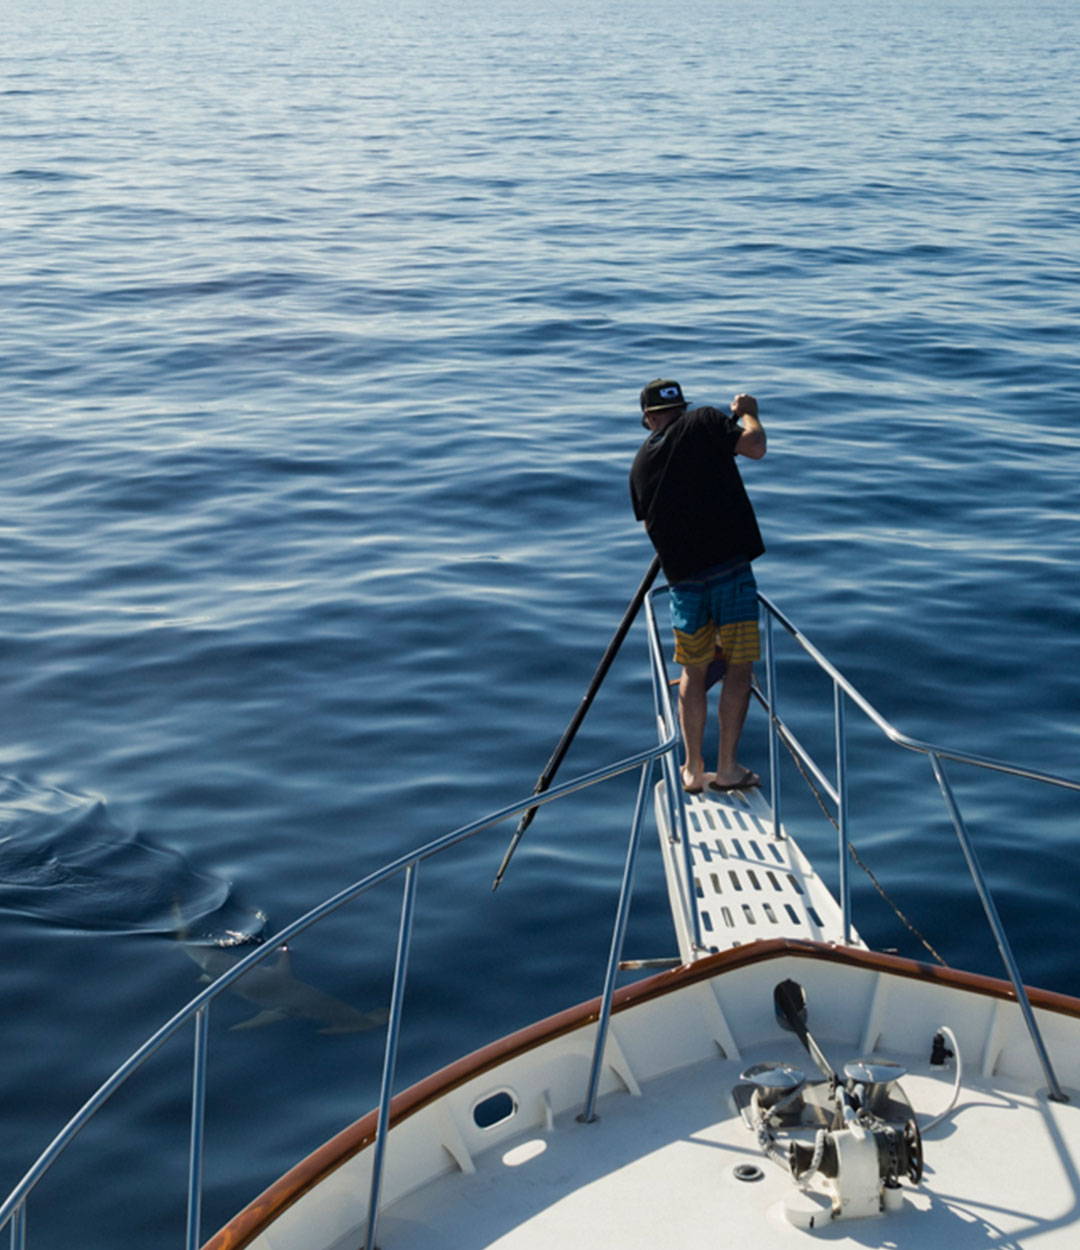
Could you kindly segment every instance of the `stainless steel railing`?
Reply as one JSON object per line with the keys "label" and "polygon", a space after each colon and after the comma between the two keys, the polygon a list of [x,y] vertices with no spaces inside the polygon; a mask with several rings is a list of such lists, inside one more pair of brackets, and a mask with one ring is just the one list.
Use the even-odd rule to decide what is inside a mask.
{"label": "stainless steel railing", "polygon": [[[653,600],[667,592],[660,588],[646,600],[652,689],[658,744],[540,793],[535,793],[412,850],[327,899],[259,946],[189,1002],[134,1052],[67,1123],[0,1206],[0,1231],[9,1230],[11,1250],[26,1250],[27,1205],[34,1189],[82,1130],[134,1073],[143,1067],[169,1039],[191,1024],[193,1033],[187,1211],[184,1250],[196,1250],[200,1244],[209,1009],[219,996],[247,973],[306,930],[381,883],[397,876],[403,880],[403,893],[381,1079],[365,1245],[375,1245],[392,1094],[413,925],[417,878],[422,863],[531,808],[550,804],[637,768],[641,770],[603,987],[597,1032],[581,1120],[592,1120],[594,1112],[651,773],[658,764],[663,777],[670,828],[676,830],[687,858],[686,881],[692,881],[689,839],[675,752],[679,739]],[[895,745],[928,757],[1054,1098],[1065,1100],[1041,1037],[1017,967],[942,762],[958,762],[1077,791],[1080,782],[915,740],[897,731],[765,596],[759,596],[765,615],[765,689],[754,690],[769,720],[770,791],[776,831],[782,837],[779,746],[782,741],[812,774],[837,809],[841,891],[845,933],[850,933],[850,900],[847,878],[846,706],[850,702]],[[834,699],[835,781],[805,750],[780,714],[774,636],[779,626],[832,681]],[[698,948],[702,946],[697,909],[691,897],[682,902]]]}
{"label": "stainless steel railing", "polygon": [[[779,748],[781,741],[794,753],[835,806],[838,844],[838,880],[845,942],[849,941],[852,927],[849,872],[846,709],[850,701],[892,744],[927,757],[1014,992],[1053,1100],[1068,1101],[1057,1079],[1014,956],[954,792],[945,774],[945,760],[1080,792],[1080,782],[983,756],[921,741],[899,732],[765,595],[758,594],[765,621],[764,669],[766,687],[755,686],[755,692],[769,720],[770,799],[776,836],[781,836],[782,793]],[[780,627],[832,682],[835,756],[833,780],[800,743],[780,713],[776,663],[775,628]],[[646,602],[653,667],[659,672],[659,688],[667,689],[667,676],[654,601],[668,591],[664,586],[652,592]],[[692,872],[686,872],[684,880],[693,882]],[[696,914],[692,898],[686,905]],[[676,791],[669,777],[668,790]],[[695,931],[695,943],[700,944],[700,937]]]}
{"label": "stainless steel railing", "polygon": [[[533,807],[547,805],[640,767],[641,776],[619,902],[617,906],[592,1071],[583,1117],[591,1119],[632,887],[633,868],[645,804],[642,799],[655,761],[670,755],[678,743],[677,733],[661,733],[657,744],[537,794],[529,796],[429,842],[387,864],[318,905],[259,946],[189,1002],[149,1038],[107,1080],[61,1130],[0,1206],[0,1232],[9,1229],[11,1250],[26,1250],[26,1207],[34,1189],[87,1124],[136,1071],[143,1067],[172,1036],[192,1024],[194,1037],[191,1086],[191,1105],[185,1250],[196,1250],[200,1246],[209,1008],[219,996],[253,968],[273,956],[283,946],[348,903],[395,876],[403,877],[403,892],[380,1087],[366,1245],[375,1246],[387,1136],[413,924],[417,877],[421,863],[448,851],[484,831]],[[654,701],[659,707],[661,698],[653,671]]]}

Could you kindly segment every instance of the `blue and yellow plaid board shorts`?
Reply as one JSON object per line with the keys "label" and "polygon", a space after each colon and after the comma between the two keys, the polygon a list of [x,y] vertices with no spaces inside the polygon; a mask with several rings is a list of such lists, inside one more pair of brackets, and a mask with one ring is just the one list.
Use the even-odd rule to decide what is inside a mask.
{"label": "blue and yellow plaid board shorts", "polygon": [[757,591],[756,581],[749,563],[740,559],[706,570],[699,579],[687,579],[670,587],[670,606],[675,639],[675,662],[685,667],[711,663],[718,647],[728,663],[753,662],[760,658]]}

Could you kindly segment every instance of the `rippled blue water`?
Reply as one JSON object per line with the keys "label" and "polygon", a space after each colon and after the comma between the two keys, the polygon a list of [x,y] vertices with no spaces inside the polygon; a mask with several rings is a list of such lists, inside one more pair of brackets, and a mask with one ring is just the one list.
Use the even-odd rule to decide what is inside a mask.
{"label": "rippled blue water", "polygon": [[[858,4],[835,0],[687,3],[426,4],[7,0],[0,95],[2,495],[0,937],[4,944],[0,1190],[6,1190],[62,1121],[137,1042],[196,991],[198,971],[175,936],[265,933],[402,850],[529,792],[651,555],[629,512],[624,475],[638,441],[636,390],[657,372],[678,376],[694,400],[759,395],[771,454],[744,470],[768,543],[758,582],[907,733],[1078,775],[1079,260],[1080,18],[1068,0]],[[632,782],[536,821],[499,895],[487,890],[510,829],[495,831],[424,875],[402,1079],[596,989]],[[326,1036],[302,1019],[234,1032],[260,1008],[234,997],[214,1017],[207,1227],[373,1100],[379,1032]],[[93,1128],[31,1209],[32,1245],[117,1246],[125,1221],[140,1245],[173,1244],[181,1212],[128,1170],[149,1157],[157,1181],[175,1180],[185,1112],[179,1047],[165,1078],[135,1083],[103,1126]],[[854,730],[853,834],[900,904],[952,962],[998,970],[922,764],[877,752]],[[998,782],[963,794],[1027,980],[1080,993],[1075,954],[1078,804]],[[397,894],[388,890],[295,946],[292,974],[364,1012],[383,1006]],[[580,772],[650,738],[642,637],[632,636],[565,768]],[[666,955],[674,946],[651,855],[631,926],[629,955]],[[920,953],[860,880],[855,919],[872,942]],[[790,713],[808,716],[819,687],[794,666],[781,666]],[[818,821],[802,837],[816,859],[830,856],[832,833]],[[89,1178],[132,1174],[121,1208]],[[764,763],[760,726],[748,731],[747,758]],[[517,971],[539,973],[539,988],[523,1002]],[[812,818],[814,803],[792,797],[791,818]],[[289,1122],[263,1120],[286,1097]]]}

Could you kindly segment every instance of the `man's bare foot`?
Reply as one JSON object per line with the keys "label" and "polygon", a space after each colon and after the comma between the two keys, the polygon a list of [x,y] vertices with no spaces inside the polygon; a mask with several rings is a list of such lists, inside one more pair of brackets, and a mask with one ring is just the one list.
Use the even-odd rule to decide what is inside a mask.
{"label": "man's bare foot", "polygon": [[760,786],[761,778],[749,768],[739,765],[733,772],[728,774],[718,771],[714,779],[708,784],[711,790],[722,792],[751,789]]}
{"label": "man's bare foot", "polygon": [[688,765],[683,765],[681,769],[681,779],[684,792],[691,794],[698,794],[703,792],[709,775],[703,772],[694,772]]}

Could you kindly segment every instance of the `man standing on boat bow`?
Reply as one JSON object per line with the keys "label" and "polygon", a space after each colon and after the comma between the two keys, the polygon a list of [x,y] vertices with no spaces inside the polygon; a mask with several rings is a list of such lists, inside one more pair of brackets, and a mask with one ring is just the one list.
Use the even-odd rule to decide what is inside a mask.
{"label": "man standing on boat bow", "polygon": [[[731,403],[731,414],[710,406],[688,407],[678,382],[656,378],[641,391],[642,424],[651,432],[636,455],[630,474],[630,492],[636,518],[644,522],[670,587],[676,662],[683,667],[679,686],[680,721],[686,754],[681,773],[684,790],[699,794],[706,786],[721,791],[747,789],[760,784],[760,777],[737,761],[738,745],[748,708],[753,664],[760,656],[757,589],[750,563],[765,551],[759,528],[735,461],[737,455],[759,460],[766,453],[766,438],[754,396],[739,393]],[[709,668],[722,655],[725,667],[719,705],[719,750],[715,778],[706,773],[702,749],[706,721]]]}

